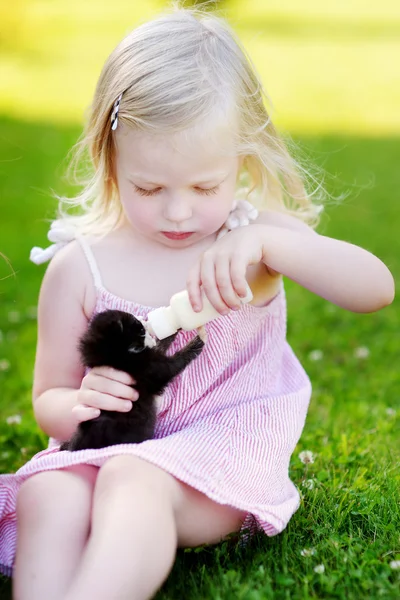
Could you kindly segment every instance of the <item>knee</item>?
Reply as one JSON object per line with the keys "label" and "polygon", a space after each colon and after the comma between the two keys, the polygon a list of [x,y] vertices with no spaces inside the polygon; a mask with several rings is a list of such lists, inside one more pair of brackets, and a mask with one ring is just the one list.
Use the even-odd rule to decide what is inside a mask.
{"label": "knee", "polygon": [[64,470],[50,470],[33,475],[21,485],[17,498],[17,516],[28,515],[32,520],[43,514],[49,515],[52,510],[63,510],[67,511],[74,506],[90,504],[94,482],[95,473],[96,469],[82,464],[82,468],[74,467]]}
{"label": "knee", "polygon": [[114,491],[121,487],[132,486],[137,490],[148,491],[154,494],[161,494],[160,497],[167,501],[169,493],[173,497],[176,492],[177,482],[171,475],[160,468],[138,457],[125,455],[110,458],[101,468],[99,472],[96,484],[96,490],[105,493]]}
{"label": "knee", "polygon": [[29,515],[34,519],[42,512],[46,511],[49,507],[49,503],[56,502],[57,489],[54,483],[54,472],[49,471],[40,473],[32,476],[24,482],[22,484],[18,493],[17,500],[17,517],[20,518]]}

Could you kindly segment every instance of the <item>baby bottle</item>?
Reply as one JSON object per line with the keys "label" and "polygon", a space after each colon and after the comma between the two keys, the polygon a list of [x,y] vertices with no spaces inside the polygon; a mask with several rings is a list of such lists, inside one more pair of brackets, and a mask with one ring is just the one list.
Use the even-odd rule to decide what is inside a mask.
{"label": "baby bottle", "polygon": [[[204,293],[202,297],[203,307],[200,312],[195,312],[192,307],[189,299],[188,292],[184,290],[172,296],[169,307],[161,307],[151,311],[148,315],[147,328],[150,333],[155,335],[159,339],[163,339],[173,334],[179,329],[183,329],[189,331],[198,328],[221,315],[212,305]],[[242,304],[250,302],[254,296],[248,284],[246,296],[240,299]]]}

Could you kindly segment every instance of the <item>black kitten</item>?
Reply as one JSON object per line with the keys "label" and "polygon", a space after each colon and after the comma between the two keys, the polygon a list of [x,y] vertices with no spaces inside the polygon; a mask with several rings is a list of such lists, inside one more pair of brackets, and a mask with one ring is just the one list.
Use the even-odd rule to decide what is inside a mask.
{"label": "black kitten", "polygon": [[166,352],[177,334],[155,343],[146,331],[142,322],[128,313],[115,310],[108,310],[95,316],[86,332],[80,340],[79,348],[84,366],[91,368],[99,366],[108,366],[129,373],[137,383],[133,386],[139,393],[139,399],[133,402],[132,409],[127,413],[102,410],[98,417],[81,423],[70,440],[61,445],[60,450],[68,450],[72,451],[90,448],[99,448],[122,443],[138,443],[153,437],[156,418],[156,396],[162,393],[168,384],[190,364],[201,353],[205,342],[197,335],[181,350],[170,356],[166,356]]}

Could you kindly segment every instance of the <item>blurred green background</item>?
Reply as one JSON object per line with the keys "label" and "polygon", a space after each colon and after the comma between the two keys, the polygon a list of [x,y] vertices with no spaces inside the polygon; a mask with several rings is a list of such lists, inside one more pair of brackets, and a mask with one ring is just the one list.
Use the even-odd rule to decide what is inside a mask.
{"label": "blurred green background", "polygon": [[[268,585],[275,592],[249,595],[235,591],[233,575],[226,579],[214,565],[217,554],[212,555],[209,569],[217,592],[203,596],[204,571],[179,593],[180,569],[162,598],[298,598],[317,597],[370,598],[381,597],[398,599],[399,578],[388,562],[400,558],[399,520],[400,450],[399,302],[374,315],[355,315],[335,307],[290,282],[286,283],[289,306],[288,339],[313,380],[313,398],[304,432],[291,462],[290,476],[302,492],[302,504],[284,535],[264,542],[260,556],[252,554],[254,566],[265,560],[268,573],[275,568]],[[285,135],[291,137],[303,155],[325,171],[325,185],[330,196],[319,232],[361,245],[377,254],[391,269],[396,279],[400,274],[399,198],[400,178],[400,3],[396,0],[246,0],[227,0],[215,3],[237,31],[262,78],[273,105],[272,116]],[[0,3],[0,247],[11,263],[0,260],[0,471],[14,471],[47,442],[33,420],[30,397],[36,336],[35,309],[44,268],[28,263],[29,251],[33,245],[45,245],[48,223],[57,207],[51,191],[61,194],[72,190],[64,177],[67,153],[78,137],[102,64],[117,42],[136,24],[168,5],[164,2],[128,0],[14,0]],[[336,576],[318,575],[299,558],[300,549],[308,544],[317,547]],[[304,466],[297,455],[306,448],[317,454],[315,464]],[[355,538],[359,547],[351,559],[354,573],[343,563]],[[242,585],[256,585],[260,572],[252,569]],[[287,559],[288,538],[297,558]],[[332,536],[346,555],[328,543]],[[302,486],[310,478],[315,482],[313,489]],[[342,202],[334,200],[342,194],[348,195]]]}
{"label": "blurred green background", "polygon": [[[251,55],[276,106],[276,121],[293,132],[316,133],[351,133],[364,136],[392,135],[400,130],[399,30],[400,4],[395,0],[324,0],[226,0],[215,3],[239,33]],[[116,44],[136,23],[153,15],[157,10],[166,6],[166,2],[127,0],[103,1],[15,0],[0,6],[1,37],[0,84],[0,109],[3,113],[29,121],[43,120],[67,124],[81,123],[83,110],[89,103],[99,71],[106,57]]]}

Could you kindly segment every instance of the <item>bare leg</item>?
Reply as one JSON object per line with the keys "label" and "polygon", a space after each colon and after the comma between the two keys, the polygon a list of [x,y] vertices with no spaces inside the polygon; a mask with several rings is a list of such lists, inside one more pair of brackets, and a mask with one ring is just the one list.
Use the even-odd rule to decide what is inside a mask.
{"label": "bare leg", "polygon": [[14,571],[13,596],[14,600],[57,600],[63,597],[80,560],[89,532],[92,495],[95,479],[98,469],[87,465],[81,465],[64,470],[44,472],[33,476],[22,485],[17,501],[17,521],[18,525],[16,562]]}
{"label": "bare leg", "polygon": [[177,537],[173,512],[174,482],[171,477],[153,465],[132,456],[118,456],[110,459],[100,470],[95,488],[92,519],[92,531],[77,576],[67,594],[65,600],[86,600],[91,597],[100,600],[133,600],[151,597],[167,576],[173,564],[177,543]]}
{"label": "bare leg", "polygon": [[93,597],[97,600],[146,600],[152,597],[165,580],[173,564],[178,545],[194,545],[217,542],[230,533],[239,529],[245,514],[233,508],[216,504],[199,492],[177,480],[157,467],[133,456],[120,456],[110,459],[100,470],[95,489],[93,509],[92,531],[77,575],[64,600],[86,600]]}

